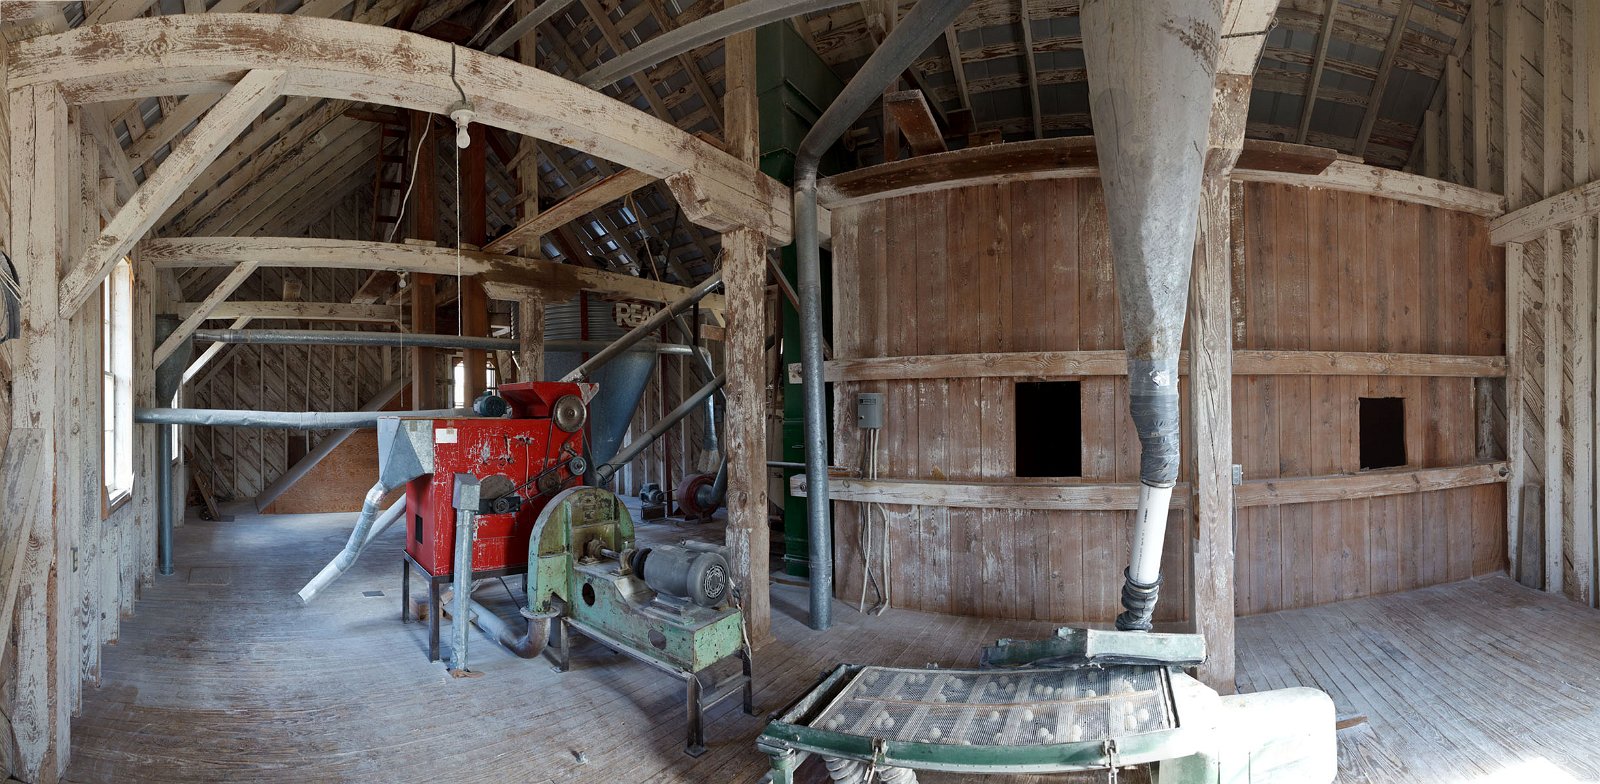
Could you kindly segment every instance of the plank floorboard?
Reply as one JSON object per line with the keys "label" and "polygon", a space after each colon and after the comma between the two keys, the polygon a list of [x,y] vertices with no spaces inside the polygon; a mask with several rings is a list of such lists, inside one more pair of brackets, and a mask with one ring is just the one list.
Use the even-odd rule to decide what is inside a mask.
{"label": "plank floorboard", "polygon": [[[763,723],[725,702],[708,715],[709,754],[695,760],[682,754],[682,686],[579,637],[571,673],[559,674],[541,662],[520,661],[473,632],[471,657],[481,678],[456,680],[425,660],[426,626],[397,623],[399,536],[387,536],[313,606],[299,607],[292,594],[343,542],[350,515],[241,516],[226,525],[191,519],[177,534],[179,574],[156,582],[104,657],[102,685],[86,688],[68,782],[508,781],[547,782],[745,782],[758,780],[767,765],[752,743]],[[1369,723],[1340,734],[1341,782],[1471,782],[1525,770],[1541,781],[1589,781],[1600,776],[1600,612],[1493,577],[1314,607],[1243,617],[1238,622],[1240,691],[1308,685],[1329,691],[1342,715],[1365,714]],[[780,709],[838,661],[971,667],[981,645],[1001,636],[1043,636],[1047,623],[939,615],[901,610],[871,619],[840,602],[829,633],[806,628],[805,589],[779,584],[773,590],[774,641],[757,653],[757,704],[764,712]],[[641,525],[640,540],[721,539],[720,525],[685,529]],[[227,567],[228,585],[189,584],[193,567]],[[997,783],[1103,781],[1104,777],[1018,777],[988,779]],[[510,596],[486,589],[479,596],[509,608]],[[961,780],[928,774],[922,782],[944,784]]]}

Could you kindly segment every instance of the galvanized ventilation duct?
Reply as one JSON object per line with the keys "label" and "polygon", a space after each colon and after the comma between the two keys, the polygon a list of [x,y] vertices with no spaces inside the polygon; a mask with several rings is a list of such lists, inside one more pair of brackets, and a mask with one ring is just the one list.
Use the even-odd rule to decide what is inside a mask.
{"label": "galvanized ventilation duct", "polygon": [[1148,631],[1161,582],[1160,559],[1171,495],[1179,470],[1178,358],[1185,316],[1211,110],[1221,17],[1220,0],[1083,0],[1081,18],[1093,124],[1108,212],[1111,246],[1129,368],[1131,413],[1141,441],[1141,489],[1118,629]]}

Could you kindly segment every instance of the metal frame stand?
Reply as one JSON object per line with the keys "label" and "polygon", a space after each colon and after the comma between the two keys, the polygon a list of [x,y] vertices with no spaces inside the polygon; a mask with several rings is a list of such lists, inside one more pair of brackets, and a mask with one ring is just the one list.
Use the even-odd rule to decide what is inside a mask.
{"label": "metal frame stand", "polygon": [[[411,573],[413,568],[427,578],[429,593],[429,637],[428,662],[440,661],[440,634],[442,611],[440,605],[441,586],[453,582],[453,574],[433,575],[418,563],[407,553],[402,556],[402,595],[400,619],[403,623],[410,621],[410,593]],[[472,575],[473,580],[494,578],[527,574],[526,566],[492,570],[474,571]]]}
{"label": "metal frame stand", "polygon": [[686,689],[687,731],[685,753],[692,757],[698,757],[706,753],[703,714],[736,692],[742,692],[744,713],[757,716],[753,698],[753,662],[749,647],[741,647],[734,655],[741,660],[742,674],[726,679],[708,694],[704,692],[697,673],[681,669],[639,652],[598,630],[564,616],[555,618],[556,642],[544,652],[557,672],[569,672],[571,662],[570,647],[573,628],[609,649],[684,681]]}

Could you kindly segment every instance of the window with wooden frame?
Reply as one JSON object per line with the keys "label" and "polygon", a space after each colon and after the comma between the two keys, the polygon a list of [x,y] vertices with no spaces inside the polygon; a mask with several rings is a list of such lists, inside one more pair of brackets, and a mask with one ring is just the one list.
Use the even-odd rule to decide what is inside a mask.
{"label": "window with wooden frame", "polygon": [[102,302],[103,324],[101,353],[103,378],[103,477],[108,507],[115,505],[131,495],[133,480],[132,317],[131,262],[125,258],[117,263],[102,286]]}

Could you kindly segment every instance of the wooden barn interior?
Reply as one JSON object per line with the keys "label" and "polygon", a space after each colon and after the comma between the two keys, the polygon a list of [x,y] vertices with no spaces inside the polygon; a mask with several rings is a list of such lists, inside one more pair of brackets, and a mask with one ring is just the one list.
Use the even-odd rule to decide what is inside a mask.
{"label": "wooden barn interior", "polygon": [[16,782],[548,781],[553,782],[1584,782],[1600,780],[1600,460],[1600,1],[1571,0],[0,0],[0,630],[0,767]]}

